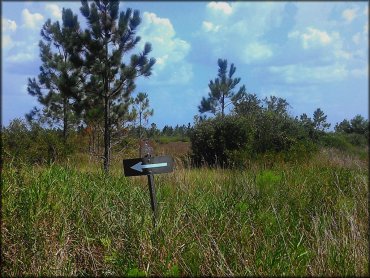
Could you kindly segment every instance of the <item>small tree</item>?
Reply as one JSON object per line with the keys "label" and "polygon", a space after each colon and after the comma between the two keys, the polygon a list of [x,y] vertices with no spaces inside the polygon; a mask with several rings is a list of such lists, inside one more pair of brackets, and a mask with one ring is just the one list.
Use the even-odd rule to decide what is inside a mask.
{"label": "small tree", "polygon": [[364,133],[368,132],[369,126],[369,122],[366,120],[360,115],[356,115],[351,121],[351,129],[353,133],[362,134],[366,134]]}
{"label": "small tree", "polygon": [[127,63],[123,62],[124,55],[133,50],[140,40],[140,36],[136,36],[137,29],[141,22],[140,14],[138,10],[133,11],[129,8],[124,12],[119,13],[119,1],[95,1],[89,5],[87,1],[82,1],[81,12],[88,22],[88,27],[84,34],[85,50],[85,68],[87,75],[86,90],[89,94],[90,102],[95,101],[101,107],[104,124],[104,148],[103,163],[105,172],[109,171],[111,152],[112,131],[121,129],[127,117],[128,109],[128,104],[131,94],[135,88],[135,81],[139,76],[150,77],[152,68],[155,63],[155,59],[148,59],[148,56],[152,49],[150,44],[146,43],[142,52],[138,54],[133,54]]}
{"label": "small tree", "polygon": [[200,113],[210,112],[214,114],[221,112],[221,116],[224,117],[225,113],[225,108],[230,104],[240,98],[243,93],[245,93],[245,85],[241,86],[237,92],[233,91],[239,83],[241,78],[232,78],[237,68],[232,64],[231,64],[228,72],[227,60],[218,59],[218,64],[219,68],[218,72],[218,76],[215,80],[211,80],[208,86],[210,90],[208,98],[202,97],[201,103],[198,107]]}
{"label": "small tree", "polygon": [[279,97],[273,96],[268,97],[270,98],[266,98],[263,100],[266,106],[266,110],[269,111],[276,113],[280,115],[286,116],[288,115],[288,111],[289,103],[284,99]]}
{"label": "small tree", "polygon": [[149,109],[149,102],[148,95],[145,93],[141,92],[140,91],[134,100],[135,108],[135,110],[138,115],[139,121],[139,139],[142,139],[143,131],[144,126],[147,124],[148,120],[149,117],[153,115],[154,111],[153,109]]}
{"label": "small tree", "polygon": [[345,119],[341,122],[336,124],[334,128],[336,132],[351,133],[352,133],[352,128],[350,122],[346,119]]}
{"label": "small tree", "polygon": [[242,95],[240,99],[234,102],[234,110],[236,114],[246,116],[254,116],[261,112],[262,110],[261,104],[261,100],[259,99],[258,98],[256,94],[251,94],[247,93]]}
{"label": "small tree", "polygon": [[327,115],[325,115],[323,111],[319,108],[318,108],[314,111],[313,116],[313,122],[314,128],[318,131],[324,131],[330,127],[330,123],[327,123],[326,118],[327,120]]}

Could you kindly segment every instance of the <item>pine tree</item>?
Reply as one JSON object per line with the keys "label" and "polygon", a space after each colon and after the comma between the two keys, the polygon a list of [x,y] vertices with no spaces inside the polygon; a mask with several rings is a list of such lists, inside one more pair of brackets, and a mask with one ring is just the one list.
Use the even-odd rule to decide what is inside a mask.
{"label": "pine tree", "polygon": [[110,164],[112,132],[119,130],[123,126],[128,110],[128,106],[131,94],[135,88],[135,81],[139,76],[150,77],[152,67],[155,63],[155,58],[148,59],[148,55],[152,49],[150,44],[146,43],[142,52],[138,54],[132,54],[128,63],[123,62],[123,56],[134,49],[140,41],[140,37],[136,35],[137,28],[141,22],[140,15],[138,10],[133,11],[129,8],[124,12],[119,12],[119,1],[95,1],[89,5],[87,1],[82,1],[81,13],[87,19],[88,27],[84,32],[85,52],[85,69],[88,76],[86,84],[86,92],[90,108],[98,107],[96,113],[103,119],[104,133],[104,170],[108,173]]}
{"label": "pine tree", "polygon": [[139,92],[135,99],[134,98],[135,110],[137,112],[139,120],[139,138],[142,139],[143,133],[143,127],[147,122],[149,117],[153,115],[154,112],[153,109],[149,109],[149,101],[147,93]]}
{"label": "pine tree", "polygon": [[230,66],[229,71],[227,71],[228,67],[227,60],[218,59],[218,76],[215,80],[211,80],[208,86],[210,90],[208,98],[202,97],[201,103],[198,107],[200,113],[210,112],[214,114],[221,112],[222,117],[224,116],[226,107],[233,102],[234,102],[239,98],[245,93],[245,87],[244,85],[239,88],[238,92],[234,92],[235,87],[237,86],[241,79],[239,78],[233,78],[236,68],[233,63]]}
{"label": "pine tree", "polygon": [[323,111],[319,108],[318,108],[314,111],[313,116],[313,124],[315,129],[319,131],[323,131],[329,128],[330,127],[330,123],[327,123],[326,118],[327,120],[327,115],[325,115]]}
{"label": "pine tree", "polygon": [[80,28],[77,16],[69,9],[63,9],[62,14],[62,27],[58,21],[52,23],[49,18],[42,28],[41,33],[42,39],[39,43],[42,64],[40,68],[40,73],[37,78],[28,78],[28,91],[30,95],[37,97],[38,102],[43,106],[42,110],[35,107],[25,117],[30,121],[38,117],[41,122],[46,122],[52,125],[62,123],[63,127],[63,137],[66,142],[69,125],[72,120],[78,121],[78,115],[81,110],[80,103],[82,77],[81,70],[82,61],[79,55],[82,48],[79,37],[79,32]]}

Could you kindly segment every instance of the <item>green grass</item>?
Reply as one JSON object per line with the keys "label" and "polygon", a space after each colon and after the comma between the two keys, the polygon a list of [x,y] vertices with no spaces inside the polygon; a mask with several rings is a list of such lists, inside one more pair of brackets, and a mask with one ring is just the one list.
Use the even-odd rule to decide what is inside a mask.
{"label": "green grass", "polygon": [[181,136],[160,136],[156,138],[155,141],[160,144],[167,144],[171,142],[188,142],[190,141],[189,137]]}
{"label": "green grass", "polygon": [[2,241],[3,275],[17,276],[22,275],[125,275],[129,276],[160,275],[176,276],[189,275],[216,276],[237,275],[312,275],[317,276],[368,275],[368,167],[339,154],[326,154],[325,159],[319,158],[297,165],[282,165],[267,169],[259,167],[245,171],[238,171],[219,169],[183,169],[179,167],[172,173],[154,176],[160,210],[157,228],[153,229],[146,177],[124,178],[118,167],[110,176],[105,176],[98,171],[82,172],[69,167],[54,165],[47,167],[5,165],[3,172],[2,202],[3,207]]}

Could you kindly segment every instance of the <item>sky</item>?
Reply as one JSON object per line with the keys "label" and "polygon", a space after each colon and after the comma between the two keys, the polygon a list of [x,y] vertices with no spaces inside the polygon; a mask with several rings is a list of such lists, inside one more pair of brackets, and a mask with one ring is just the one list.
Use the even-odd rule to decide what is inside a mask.
{"label": "sky", "polygon": [[[208,95],[208,82],[217,77],[217,59],[222,58],[236,66],[235,77],[241,77],[240,85],[245,85],[248,93],[254,93],[261,99],[272,95],[286,99],[290,105],[289,111],[294,117],[305,113],[311,117],[316,108],[322,108],[332,126],[346,118],[351,119],[358,113],[368,119],[368,72],[369,38],[368,31],[369,19],[367,2],[162,2],[120,2],[120,12],[130,8],[139,10],[142,20],[138,31],[141,41],[131,54],[141,52],[145,42],[151,42],[153,49],[150,56],[156,58],[152,76],[137,79],[135,93],[147,92],[154,114],[149,120],[149,124],[155,122],[161,129],[165,125],[192,124],[202,98]],[[79,10],[81,2],[66,2],[2,1],[2,58],[2,124],[7,126],[12,119],[22,117],[38,104],[36,99],[27,93],[27,78],[37,77],[41,63],[38,45],[42,25],[49,18],[53,21],[61,20],[61,8],[70,8],[77,14],[83,28],[87,25]]]}

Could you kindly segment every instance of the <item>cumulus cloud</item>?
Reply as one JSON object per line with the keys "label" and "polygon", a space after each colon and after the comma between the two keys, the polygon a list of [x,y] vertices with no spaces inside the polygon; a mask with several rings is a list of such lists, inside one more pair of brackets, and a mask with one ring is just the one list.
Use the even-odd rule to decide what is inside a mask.
{"label": "cumulus cloud", "polygon": [[32,29],[36,29],[39,28],[44,20],[44,17],[39,13],[31,13],[28,9],[24,9],[22,12],[22,16],[24,24],[23,26],[26,28]]}
{"label": "cumulus cloud", "polygon": [[270,66],[268,69],[270,73],[280,76],[283,81],[288,84],[303,83],[311,84],[325,82],[334,82],[346,78],[349,74],[348,70],[344,64],[336,64],[338,63],[326,66],[307,66],[300,64],[293,64],[282,66]]}
{"label": "cumulus cloud", "polygon": [[15,41],[17,42],[12,42],[12,47],[14,46],[13,50],[12,51],[13,53],[5,58],[6,63],[7,62],[14,63],[24,63],[36,60],[38,55],[38,44],[39,43],[35,42],[30,43],[29,41]]}
{"label": "cumulus cloud", "polygon": [[17,25],[15,21],[9,19],[3,18],[2,19],[2,31],[5,32],[9,31],[14,32],[16,31],[17,27]]}
{"label": "cumulus cloud", "polygon": [[335,32],[333,32],[330,36],[326,31],[322,31],[318,29],[310,27],[306,27],[306,31],[302,32],[296,30],[296,31],[291,32],[288,34],[288,38],[300,38],[302,43],[303,48],[306,49],[324,46],[326,46],[330,44],[335,40],[339,38],[339,33]]}
{"label": "cumulus cloud", "polygon": [[306,49],[306,48],[313,47],[319,45],[324,46],[329,44],[332,42],[332,38],[329,36],[327,32],[318,30],[318,29],[307,27],[307,32],[302,34],[303,47]]}
{"label": "cumulus cloud", "polygon": [[35,55],[34,55],[31,53],[24,53],[20,52],[20,53],[15,54],[7,58],[7,61],[12,62],[18,63],[32,61],[35,59]]}
{"label": "cumulus cloud", "polygon": [[191,47],[188,42],[177,37],[171,21],[167,18],[158,17],[155,13],[144,12],[142,25],[138,33],[142,38],[142,44],[147,41],[151,43],[153,47],[152,56],[156,58],[157,62],[154,67],[153,76],[158,79],[166,79],[166,83],[177,82],[185,83],[192,78],[192,66],[186,62],[185,59],[189,52]]}
{"label": "cumulus cloud", "polygon": [[207,21],[203,21],[202,24],[202,29],[206,32],[218,32],[221,27],[220,25],[216,25],[211,22]]}
{"label": "cumulus cloud", "polygon": [[358,8],[356,7],[357,8],[347,9],[342,12],[342,16],[345,20],[348,23],[352,22],[357,16],[357,14]]}
{"label": "cumulus cloud", "polygon": [[269,58],[273,55],[273,53],[271,49],[268,45],[256,42],[252,42],[246,46],[244,53],[244,61],[248,64],[254,61],[261,60],[263,60]]}
{"label": "cumulus cloud", "polygon": [[51,14],[55,19],[60,20],[62,19],[62,11],[60,7],[56,4],[46,4],[45,6],[45,10]]}
{"label": "cumulus cloud", "polygon": [[4,49],[8,49],[12,47],[13,46],[13,42],[10,36],[8,35],[2,35],[2,46]]}
{"label": "cumulus cloud", "polygon": [[223,14],[230,15],[233,11],[232,7],[226,2],[211,2],[207,4],[207,8],[214,11],[219,11],[223,13]]}
{"label": "cumulus cloud", "polygon": [[[216,59],[222,57],[229,59],[232,62],[237,60],[249,64],[254,62],[259,63],[273,57],[274,55],[274,44],[268,40],[270,32],[281,25],[282,21],[285,3],[261,3],[239,2],[226,3],[222,2],[212,2],[207,4],[207,10],[212,11],[207,13],[200,27],[199,40],[200,48],[209,49],[211,56],[209,59]],[[229,13],[227,17],[224,12],[215,12],[222,7]],[[202,57],[195,57],[196,60],[200,60],[205,59]],[[193,56],[199,56],[195,52]]]}

